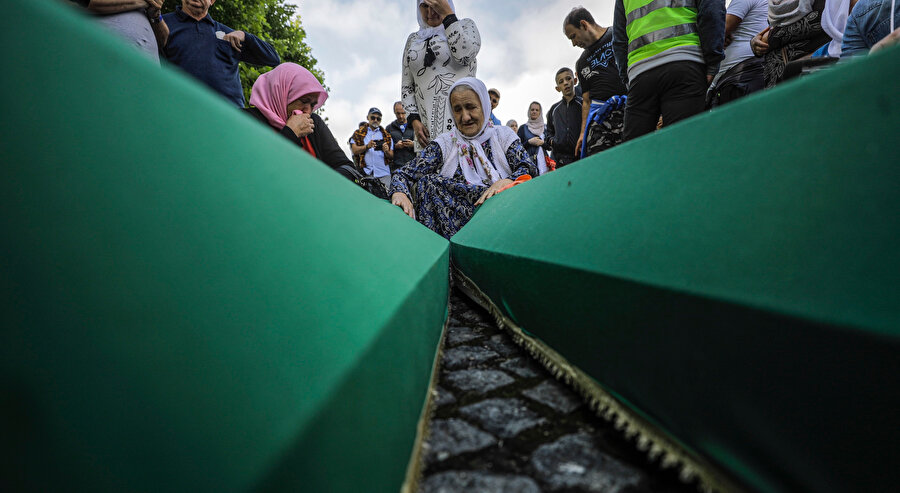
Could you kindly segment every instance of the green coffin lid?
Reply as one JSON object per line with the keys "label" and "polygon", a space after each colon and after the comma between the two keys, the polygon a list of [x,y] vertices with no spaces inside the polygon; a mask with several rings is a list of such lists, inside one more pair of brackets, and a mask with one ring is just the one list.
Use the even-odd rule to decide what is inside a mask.
{"label": "green coffin lid", "polygon": [[175,70],[158,67],[85,16],[56,1],[17,0],[3,3],[7,22],[0,36],[7,53],[0,88],[2,110],[0,184],[0,301],[3,319],[0,347],[0,491],[398,491],[404,482],[447,308],[449,244],[384,201],[378,200]]}
{"label": "green coffin lid", "polygon": [[888,491],[897,488],[900,438],[900,239],[900,47],[753,96],[528,182],[489,200],[452,240],[452,262],[488,297],[511,323],[561,355],[557,370],[570,362],[631,414],[659,427],[686,452],[718,466],[745,488],[766,491]]}

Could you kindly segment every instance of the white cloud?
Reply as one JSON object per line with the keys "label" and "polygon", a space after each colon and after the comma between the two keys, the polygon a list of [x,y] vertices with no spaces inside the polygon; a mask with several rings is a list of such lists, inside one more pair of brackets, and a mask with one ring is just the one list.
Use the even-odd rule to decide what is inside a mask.
{"label": "white cloud", "polygon": [[[393,119],[391,105],[399,98],[402,52],[408,35],[417,29],[414,2],[410,0],[344,0],[321,2],[291,0],[297,5],[314,56],[324,73],[331,94],[324,108],[331,129],[340,144],[345,144],[370,107],[375,106],[383,110],[386,123]],[[561,66],[573,67],[581,52],[563,36],[562,25],[565,15],[580,2],[559,0],[454,0],[459,17],[473,18],[482,36],[482,48],[478,56],[478,76],[490,87],[496,87],[502,95],[496,114],[502,120],[515,119],[521,123],[525,120],[528,106],[533,99],[541,102],[545,110],[560,97],[554,88],[554,75]],[[611,26],[614,0],[599,0],[581,3],[590,10],[600,25]]]}

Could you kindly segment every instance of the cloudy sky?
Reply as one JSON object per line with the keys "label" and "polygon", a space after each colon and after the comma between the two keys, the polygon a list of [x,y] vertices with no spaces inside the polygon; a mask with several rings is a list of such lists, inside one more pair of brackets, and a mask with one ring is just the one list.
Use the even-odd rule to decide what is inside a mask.
{"label": "cloudy sky", "polygon": [[[330,0],[326,1],[288,0],[296,4],[313,53],[325,75],[331,93],[323,111],[339,143],[346,143],[351,134],[364,119],[369,108],[375,106],[382,110],[387,123],[393,120],[392,103],[399,99],[402,52],[408,35],[417,29],[415,0]],[[478,56],[478,76],[489,87],[495,87],[501,92],[501,101],[495,113],[504,123],[511,118],[524,123],[529,102],[537,99],[546,109],[561,97],[554,89],[554,75],[561,66],[573,67],[582,50],[572,46],[562,33],[562,20],[573,7],[581,5],[589,9],[601,26],[611,26],[614,0],[542,0],[454,0],[457,16],[474,20],[481,34],[482,47]]]}

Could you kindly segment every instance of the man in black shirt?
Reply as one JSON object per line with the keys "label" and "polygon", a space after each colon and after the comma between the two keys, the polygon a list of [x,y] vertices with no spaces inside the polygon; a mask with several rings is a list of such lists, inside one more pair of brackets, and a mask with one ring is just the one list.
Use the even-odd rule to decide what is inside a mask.
{"label": "man in black shirt", "polygon": [[414,146],[413,142],[415,138],[413,126],[408,124],[405,110],[401,102],[399,101],[394,104],[394,112],[396,119],[386,129],[391,136],[394,143],[394,156],[391,168],[392,172],[404,165],[415,157]]}
{"label": "man in black shirt", "polygon": [[621,142],[625,100],[622,96],[626,94],[627,90],[620,77],[613,49],[612,29],[597,25],[589,11],[581,6],[572,10],[567,16],[564,22],[564,33],[573,45],[585,49],[576,64],[576,73],[583,87],[583,100],[581,130],[576,150],[586,156],[608,148]]}
{"label": "man in black shirt", "polygon": [[582,99],[575,94],[574,88],[577,81],[571,69],[565,66],[556,73],[556,90],[562,93],[562,100],[554,104],[547,113],[546,141],[550,143],[551,149],[551,156],[557,163],[557,167],[562,167],[577,160],[576,144],[579,139],[581,125]]}

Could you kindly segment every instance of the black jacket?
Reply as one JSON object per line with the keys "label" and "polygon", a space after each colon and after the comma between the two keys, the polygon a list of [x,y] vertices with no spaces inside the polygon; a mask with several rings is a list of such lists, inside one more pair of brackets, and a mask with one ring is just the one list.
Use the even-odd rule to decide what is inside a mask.
{"label": "black jacket", "polygon": [[[319,115],[312,113],[311,117],[315,126],[315,131],[308,136],[310,142],[316,154],[316,158],[337,171],[349,179],[353,180],[353,176],[349,175],[346,170],[341,170],[341,166],[346,165],[352,168],[353,164],[347,157],[336,141],[330,130]],[[272,128],[267,119],[257,107],[250,107],[243,110],[270,128]],[[287,125],[280,130],[281,135],[302,148],[301,140]]]}
{"label": "black jacket", "polygon": [[581,131],[582,101],[580,97],[576,96],[568,103],[563,99],[553,105],[547,115],[546,139],[552,150],[552,158],[560,165],[568,164],[576,160],[575,146]]}
{"label": "black jacket", "polygon": [[405,139],[415,141],[415,134],[411,122],[407,119],[406,130],[402,131],[397,120],[387,126],[386,130],[391,136],[394,143],[393,156],[393,162],[391,165],[391,171],[393,171],[415,158],[415,152],[411,149],[401,149],[396,147],[397,143]]}

